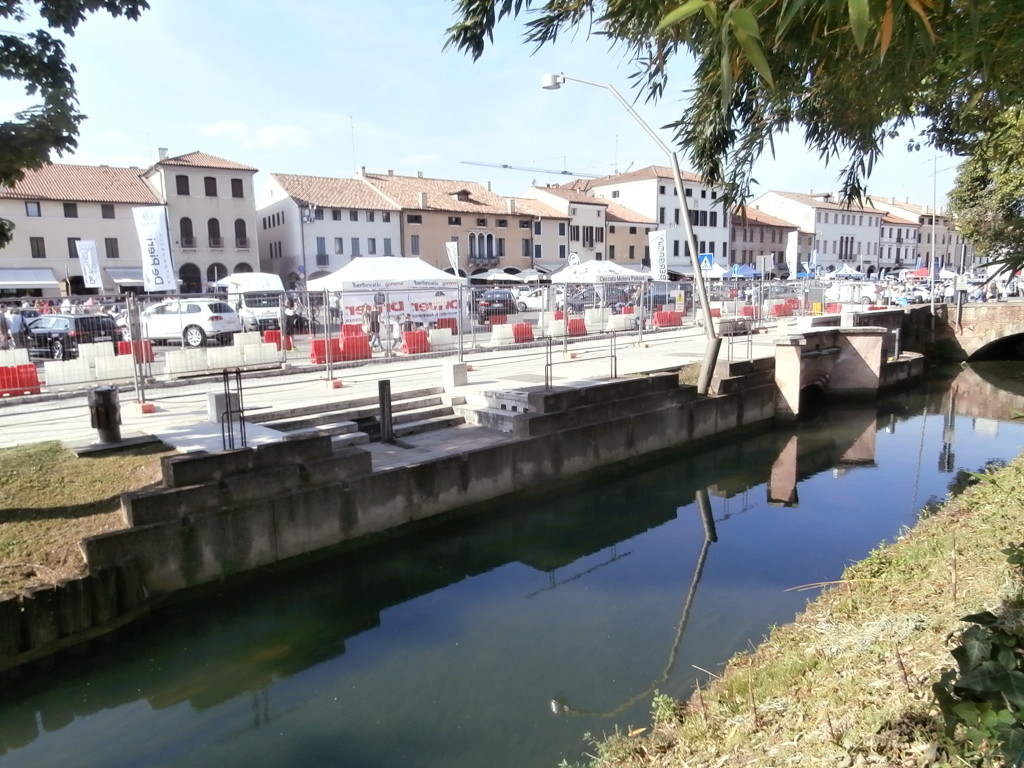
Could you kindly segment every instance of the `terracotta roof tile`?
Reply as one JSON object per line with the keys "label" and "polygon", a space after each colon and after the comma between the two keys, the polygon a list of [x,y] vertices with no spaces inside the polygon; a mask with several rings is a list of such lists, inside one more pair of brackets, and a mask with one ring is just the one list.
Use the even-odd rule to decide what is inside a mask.
{"label": "terracotta roof tile", "polygon": [[570,202],[575,202],[583,204],[607,204],[605,199],[593,196],[585,191],[563,186],[546,186],[544,187],[535,187],[537,189]]}
{"label": "terracotta roof tile", "polygon": [[[659,179],[673,179],[672,169],[668,166],[651,165],[631,172],[608,176],[596,179],[578,180],[562,186],[582,190],[592,189],[596,187],[646,180]],[[681,176],[684,182],[688,181],[700,184],[704,183],[702,177],[687,171],[681,171]]]}
{"label": "terracotta roof tile", "polygon": [[[401,176],[389,174],[364,174],[360,177],[403,210],[417,210],[465,213],[509,214],[508,199],[490,191],[484,185],[465,181]],[[421,204],[421,193],[426,194],[426,205]]]}
{"label": "terracotta roof tile", "polygon": [[40,169],[26,172],[24,179],[9,187],[0,188],[0,198],[62,201],[136,204],[145,205],[162,204],[161,198],[140,178],[141,170],[137,168],[122,168],[106,166],[90,166],[63,164],[51,164]]}
{"label": "terracotta roof tile", "polygon": [[315,205],[324,208],[339,208],[369,210],[399,210],[399,206],[390,201],[362,179],[348,179],[288,174],[271,174],[286,193],[301,203]]}
{"label": "terracotta roof tile", "polygon": [[853,205],[847,205],[825,201],[820,198],[809,195],[798,193],[775,190],[770,190],[775,194],[780,196],[806,205],[817,209],[850,212],[877,213],[878,209]]}
{"label": "terracotta roof tile", "polygon": [[521,214],[533,216],[539,216],[543,218],[554,218],[568,220],[569,215],[540,201],[530,198],[515,198],[516,211]]}
{"label": "terracotta roof tile", "polygon": [[204,152],[197,151],[178,156],[160,160],[156,165],[181,166],[203,168],[258,172],[257,168],[221,158]]}
{"label": "terracotta roof tile", "polygon": [[657,226],[656,221],[614,202],[607,201],[606,220],[610,221]]}
{"label": "terracotta roof tile", "polygon": [[[745,215],[748,225],[752,224],[757,225],[783,227],[793,229],[799,229],[798,225],[780,218],[770,215],[758,209],[751,206],[745,206]],[[742,218],[744,213],[740,208],[735,208],[732,213],[733,221],[734,226],[742,226]]]}
{"label": "terracotta roof tile", "polygon": [[884,212],[882,219],[883,223],[886,224],[901,226],[919,226],[920,222],[901,218],[889,212]]}

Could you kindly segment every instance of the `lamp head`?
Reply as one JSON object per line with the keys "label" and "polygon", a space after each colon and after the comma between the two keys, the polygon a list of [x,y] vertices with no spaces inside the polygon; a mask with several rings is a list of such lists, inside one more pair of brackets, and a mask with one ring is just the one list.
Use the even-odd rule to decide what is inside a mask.
{"label": "lamp head", "polygon": [[561,85],[565,82],[564,76],[556,74],[546,74],[542,76],[542,89],[554,90],[559,89]]}

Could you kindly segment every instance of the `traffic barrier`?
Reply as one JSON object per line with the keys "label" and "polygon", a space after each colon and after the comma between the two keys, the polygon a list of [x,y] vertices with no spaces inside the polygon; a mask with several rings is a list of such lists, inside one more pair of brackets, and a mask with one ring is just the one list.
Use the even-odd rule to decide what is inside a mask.
{"label": "traffic barrier", "polygon": [[507,323],[507,316],[504,314],[495,314],[491,315],[488,315],[486,319],[486,323],[492,326],[499,325],[503,325]]}
{"label": "traffic barrier", "polygon": [[206,350],[206,361],[207,367],[213,370],[218,370],[226,368],[235,368],[243,365],[244,363],[242,348],[235,346],[228,346],[226,347],[211,347]]}
{"label": "traffic barrier", "polygon": [[585,336],[587,332],[585,320],[586,319],[578,317],[568,318],[566,326],[566,333],[570,336]]}
{"label": "traffic barrier", "polygon": [[451,317],[439,317],[436,322],[437,329],[449,328],[453,335],[458,335],[458,322],[457,318]]}
{"label": "traffic barrier", "polygon": [[430,349],[439,351],[453,349],[456,345],[456,338],[451,328],[446,326],[430,329],[428,331],[428,342]]}
{"label": "traffic barrier", "polygon": [[563,319],[553,319],[547,323],[547,334],[549,337],[556,338],[564,337],[566,334],[566,321]]}
{"label": "traffic barrier", "polygon": [[117,355],[130,355],[134,353],[134,359],[136,363],[151,363],[155,361],[155,356],[151,341],[147,339],[127,341],[117,341]]}
{"label": "traffic barrier", "polygon": [[401,348],[402,352],[408,354],[419,354],[429,352],[430,348],[426,330],[417,330],[403,332],[403,342]]}
{"label": "traffic barrier", "polygon": [[135,363],[130,355],[118,355],[120,356],[101,357],[95,358],[95,376],[97,381],[107,381],[119,379],[131,379],[134,375]]}
{"label": "traffic barrier", "polygon": [[634,314],[634,307],[631,305],[627,305],[622,308],[621,314],[628,315]]}
{"label": "traffic barrier", "polygon": [[554,313],[554,320],[565,320],[565,314],[564,310],[556,310]]}
{"label": "traffic barrier", "polygon": [[9,350],[0,350],[0,366],[12,366],[31,363],[27,348],[17,348]]}
{"label": "traffic barrier", "polygon": [[710,308],[710,316],[713,318],[721,318],[722,314],[720,308]]}
{"label": "traffic barrier", "polygon": [[840,314],[842,311],[842,305],[839,303],[829,303],[826,307],[825,314]]}
{"label": "traffic barrier", "polygon": [[[274,343],[280,352],[282,345],[282,334],[280,330],[267,330],[263,332],[263,339],[265,343]],[[291,336],[283,336],[283,342],[286,350],[293,350],[292,338]]]}
{"label": "traffic barrier", "polygon": [[532,342],[534,340],[532,323],[518,323],[513,326],[513,338],[516,343]]}
{"label": "traffic barrier", "polygon": [[369,344],[369,337],[360,329],[358,334],[350,333],[343,336],[341,341],[342,351],[342,360],[347,361],[352,361],[372,358],[372,351]]}
{"label": "traffic barrier", "polygon": [[503,346],[513,343],[514,339],[514,326],[502,324],[492,326],[489,344],[493,346]]}
{"label": "traffic barrier", "polygon": [[280,353],[275,344],[269,343],[258,342],[246,344],[241,347],[244,361],[246,365],[258,365],[280,363]]}
{"label": "traffic barrier", "polygon": [[[5,397],[39,393],[40,388],[34,364],[25,366],[8,366],[0,367],[0,396]],[[31,379],[34,379],[34,385],[30,380],[26,368],[31,368]]]}
{"label": "traffic barrier", "polygon": [[654,313],[653,323],[653,327],[657,328],[678,327],[682,327],[682,313],[670,310],[663,310]]}
{"label": "traffic barrier", "polygon": [[755,318],[759,316],[759,308],[751,305],[747,305],[740,308],[740,316],[743,317]]}
{"label": "traffic barrier", "polygon": [[360,323],[347,323],[342,326],[342,337],[363,335],[365,334]]}
{"label": "traffic barrier", "polygon": [[326,340],[321,338],[312,340],[311,345],[310,362],[316,364],[325,364],[328,360],[337,361],[342,359],[341,339],[333,338]]}

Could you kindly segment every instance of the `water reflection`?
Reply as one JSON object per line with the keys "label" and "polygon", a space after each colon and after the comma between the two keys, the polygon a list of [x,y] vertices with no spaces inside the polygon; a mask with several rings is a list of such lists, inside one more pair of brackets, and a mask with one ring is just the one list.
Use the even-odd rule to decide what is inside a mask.
{"label": "water reflection", "polygon": [[789,621],[807,598],[786,588],[837,579],[843,567],[911,523],[927,499],[942,496],[956,467],[976,469],[994,457],[1017,455],[1024,432],[1006,420],[1024,406],[995,383],[1004,372],[972,370],[887,398],[874,407],[832,407],[816,424],[760,433],[623,466],[472,509],[473,513],[419,526],[402,539],[297,562],[177,596],[161,606],[145,624],[21,681],[11,680],[0,689],[0,766],[56,764],[110,766],[191,764],[501,766],[548,765],[579,758],[582,733],[608,730],[609,721],[646,725],[652,690],[682,697],[736,651],[758,641],[771,624]]}

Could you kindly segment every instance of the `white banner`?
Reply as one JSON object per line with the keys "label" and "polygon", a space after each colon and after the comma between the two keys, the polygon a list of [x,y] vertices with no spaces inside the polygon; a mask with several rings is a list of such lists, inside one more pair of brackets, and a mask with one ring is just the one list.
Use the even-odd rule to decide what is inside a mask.
{"label": "white banner", "polygon": [[650,254],[651,272],[652,279],[656,281],[667,281],[669,278],[668,274],[667,249],[667,232],[664,230],[655,230],[648,233],[648,241]]}
{"label": "white banner", "polygon": [[137,207],[132,209],[142,254],[144,289],[148,291],[173,291],[177,289],[177,283],[172,262],[166,222],[166,209],[160,206]]}
{"label": "white banner", "polygon": [[460,303],[458,288],[449,290],[419,291],[397,290],[370,294],[366,293],[344,292],[334,295],[338,296],[343,323],[359,323],[364,308],[376,306],[381,309],[382,323],[386,316],[391,323],[397,316],[406,315],[411,322],[419,324],[435,322],[442,317],[458,318],[460,314]]}
{"label": "white banner", "polygon": [[95,241],[89,240],[79,240],[75,243],[83,275],[84,286],[91,288],[103,288],[103,283]]}
{"label": "white banner", "polygon": [[458,241],[447,241],[445,244],[449,262],[456,276],[459,274],[458,253]]}

